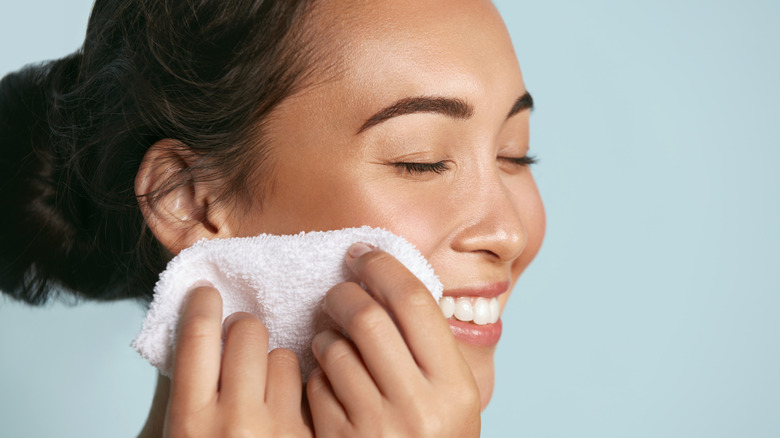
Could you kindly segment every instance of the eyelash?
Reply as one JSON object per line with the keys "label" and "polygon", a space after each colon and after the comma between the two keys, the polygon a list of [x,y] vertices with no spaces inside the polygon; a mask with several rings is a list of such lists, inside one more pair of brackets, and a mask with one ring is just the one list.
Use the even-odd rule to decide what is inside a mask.
{"label": "eyelash", "polygon": [[440,174],[449,169],[448,165],[444,160],[439,162],[433,163],[405,162],[393,163],[394,166],[401,169],[410,174],[421,174],[429,172]]}
{"label": "eyelash", "polygon": [[515,165],[527,167],[538,163],[538,159],[534,156],[529,156],[527,155],[522,157],[517,158],[501,157],[500,158],[509,162]]}
{"label": "eyelash", "polygon": [[[447,162],[443,161],[432,163],[408,162],[403,162],[393,163],[394,166],[410,174],[421,174],[429,172],[440,174],[449,169]],[[536,163],[539,161],[533,156],[524,156],[519,158],[499,157],[499,159],[504,160],[513,165],[527,167]]]}

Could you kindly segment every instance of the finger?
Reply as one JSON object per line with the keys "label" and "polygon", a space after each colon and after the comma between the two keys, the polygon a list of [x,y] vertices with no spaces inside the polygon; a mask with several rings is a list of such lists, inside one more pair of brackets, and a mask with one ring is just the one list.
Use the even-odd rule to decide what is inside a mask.
{"label": "finger", "polygon": [[315,432],[315,436],[347,436],[337,432],[344,431],[349,423],[349,420],[343,407],[337,398],[326,376],[322,370],[317,368],[310,375],[306,388],[308,400]]}
{"label": "finger", "polygon": [[266,387],[267,369],[268,333],[260,319],[249,313],[239,312],[231,315],[225,320],[224,327],[225,334],[220,385],[220,398],[232,403],[238,403],[238,406],[256,406],[264,401],[264,396]]}
{"label": "finger", "polygon": [[312,343],[312,347],[314,355],[332,387],[334,394],[346,411],[348,417],[354,424],[357,420],[356,413],[366,411],[369,406],[379,406],[382,396],[354,344],[340,333],[333,330],[327,330],[315,336]]}
{"label": "finger", "polygon": [[297,419],[301,414],[302,389],[301,368],[297,357],[294,352],[288,349],[276,348],[268,354],[268,374],[265,395],[265,403],[277,412],[288,413],[295,413]]}
{"label": "finger", "polygon": [[363,246],[367,251],[360,249],[361,243],[352,246],[347,256],[347,263],[350,268],[366,285],[376,299],[392,313],[406,342],[419,366],[428,374],[432,373],[442,361],[456,360],[455,355],[459,355],[454,337],[438,305],[424,284],[400,262],[388,253]]}
{"label": "finger", "polygon": [[[386,310],[364,290],[355,283],[348,282],[337,285],[327,293],[324,302],[324,309],[338,325],[344,328],[359,351],[359,355],[382,394],[391,399],[410,395],[423,377],[396,325]],[[351,360],[343,343],[335,345],[330,358],[325,357],[325,362],[346,362]],[[330,378],[337,366],[331,365],[325,369],[334,388],[339,389],[342,380],[350,378],[338,379],[338,383]],[[350,362],[351,369],[358,368],[357,364]]]}
{"label": "finger", "polygon": [[199,408],[213,401],[217,392],[219,379],[221,338],[222,304],[221,295],[213,287],[199,287],[190,292],[179,322],[179,330],[174,354],[173,373],[171,387],[172,404],[180,406],[186,411]]}

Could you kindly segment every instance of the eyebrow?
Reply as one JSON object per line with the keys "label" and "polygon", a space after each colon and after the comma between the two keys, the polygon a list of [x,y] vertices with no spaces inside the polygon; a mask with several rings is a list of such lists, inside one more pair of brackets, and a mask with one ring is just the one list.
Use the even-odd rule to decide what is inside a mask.
{"label": "eyebrow", "polygon": [[[368,119],[361,127],[356,134],[358,134],[389,119],[399,116],[416,113],[428,113],[441,114],[456,119],[468,119],[474,114],[474,106],[461,99],[457,98],[439,97],[420,96],[418,97],[410,97],[399,100],[389,106],[382,109]],[[526,91],[515,103],[507,116],[507,119],[524,110],[533,108],[533,100],[530,94]]]}
{"label": "eyebrow", "polygon": [[507,120],[508,119],[522,111],[527,110],[533,110],[534,104],[532,96],[526,91],[515,103],[510,111],[507,116]]}
{"label": "eyebrow", "polygon": [[402,99],[389,106],[384,108],[369,118],[361,127],[358,131],[359,134],[372,127],[394,117],[415,113],[432,113],[445,115],[452,118],[459,119],[469,119],[473,114],[474,110],[473,106],[461,99],[444,97],[433,97],[421,96],[419,97],[411,97]]}

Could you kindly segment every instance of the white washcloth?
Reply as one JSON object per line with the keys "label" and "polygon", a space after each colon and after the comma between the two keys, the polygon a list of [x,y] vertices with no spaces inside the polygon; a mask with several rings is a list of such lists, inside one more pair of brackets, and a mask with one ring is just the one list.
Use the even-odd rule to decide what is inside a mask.
{"label": "white washcloth", "polygon": [[222,294],[224,318],[237,311],[251,312],[263,321],[269,333],[269,350],[280,347],[287,348],[295,352],[300,360],[304,380],[316,365],[311,349],[311,342],[315,334],[336,324],[322,311],[322,301],[327,291],[340,282],[355,280],[345,263],[346,252],[352,243],[361,242],[368,243],[393,255],[426,285],[437,301],[441,296],[443,287],[426,260],[415,247],[404,239],[385,230],[363,227],[333,231],[304,233],[283,236],[263,234],[255,237],[203,240],[184,250],[171,260],[155,286],[153,299],[141,331],[131,345],[166,376],[171,376],[173,352],[177,324],[187,292],[200,281],[209,281]]}

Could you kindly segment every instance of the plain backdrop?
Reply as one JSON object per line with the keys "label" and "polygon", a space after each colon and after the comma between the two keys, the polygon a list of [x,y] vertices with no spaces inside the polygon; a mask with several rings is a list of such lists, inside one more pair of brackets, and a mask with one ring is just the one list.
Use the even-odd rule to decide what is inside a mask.
{"label": "plain backdrop", "polygon": [[[714,1],[658,0],[650,2],[558,0],[527,2],[504,0],[496,2],[507,22],[537,110],[532,114],[532,151],[541,161],[534,171],[548,210],[548,234],[541,253],[519,282],[504,316],[505,331],[497,355],[497,384],[493,401],[483,417],[483,437],[780,437],[780,185],[780,2],[773,0]],[[143,424],[153,391],[155,372],[128,345],[140,327],[144,312],[133,303],[62,305],[31,309],[0,297],[0,437],[133,437]],[[28,63],[67,55],[81,44],[91,4],[89,0],[4,0],[0,6],[0,75]]]}

